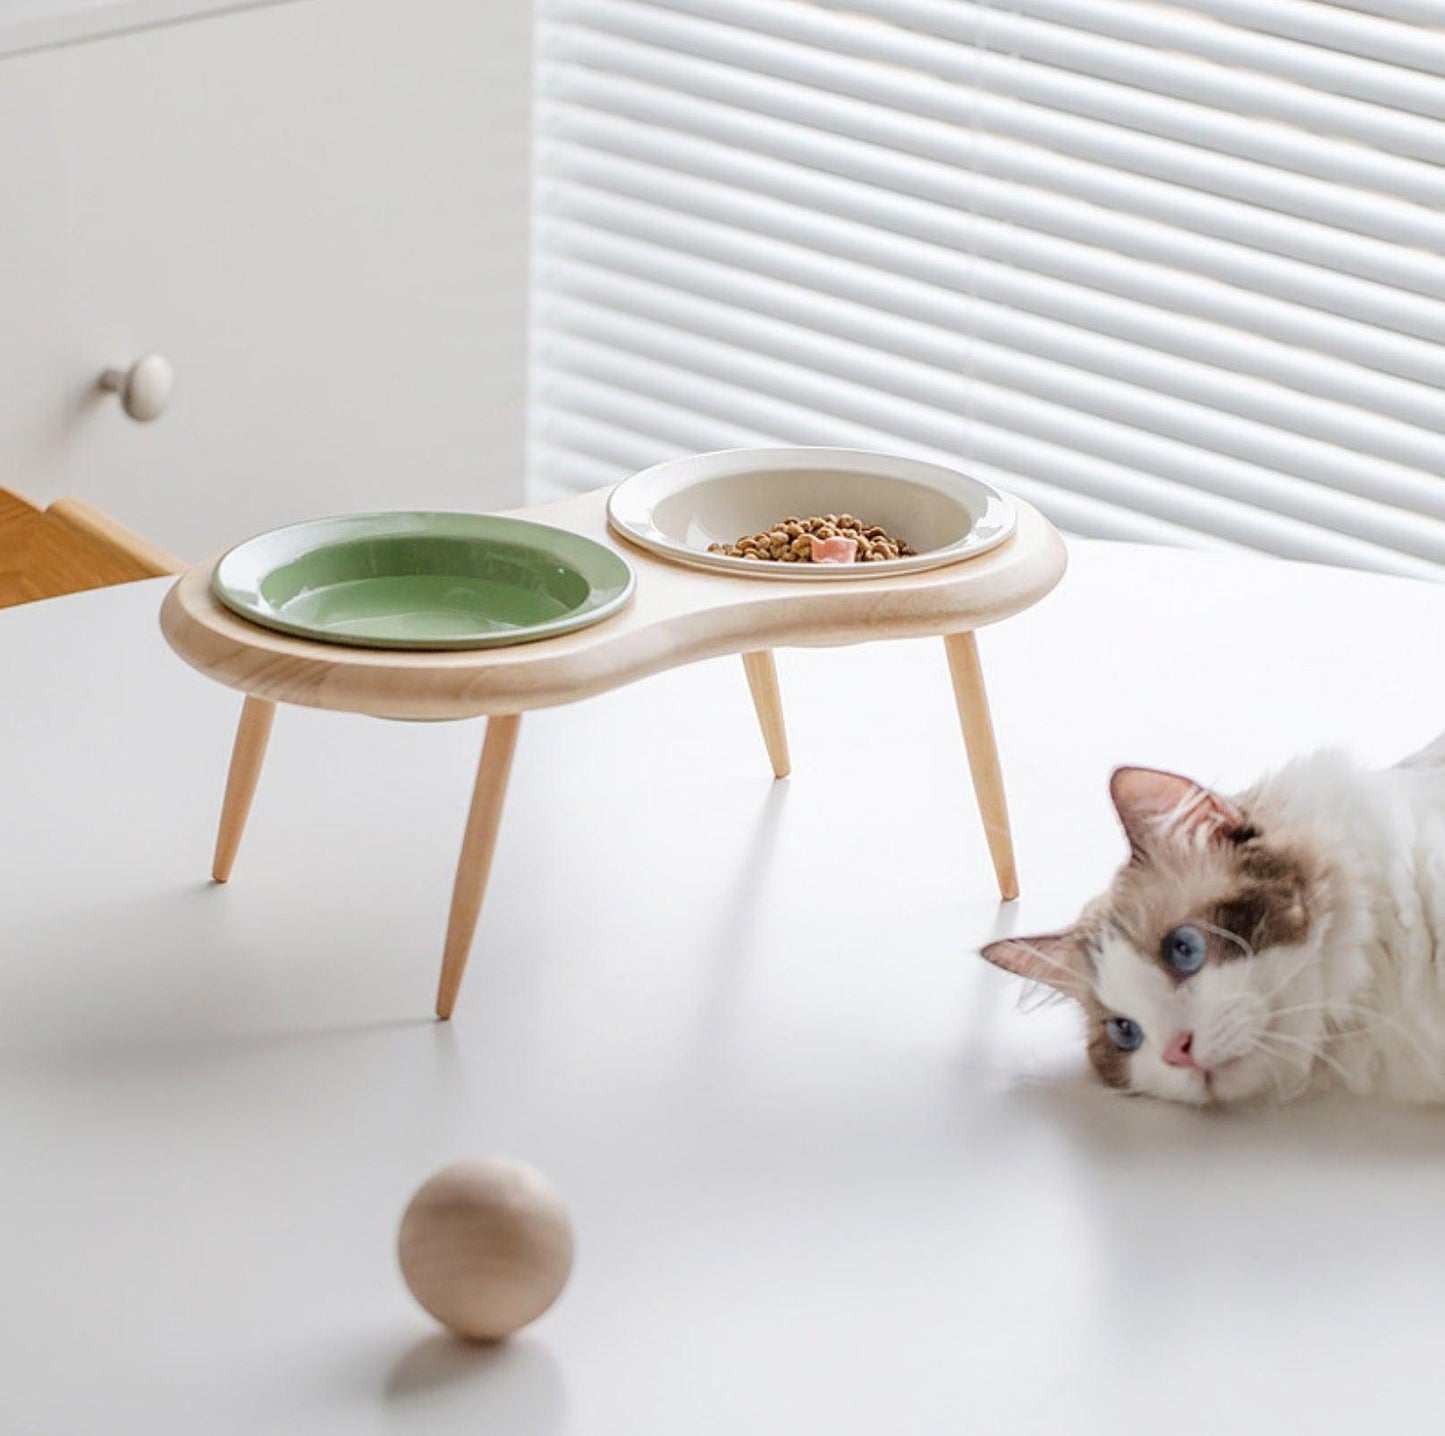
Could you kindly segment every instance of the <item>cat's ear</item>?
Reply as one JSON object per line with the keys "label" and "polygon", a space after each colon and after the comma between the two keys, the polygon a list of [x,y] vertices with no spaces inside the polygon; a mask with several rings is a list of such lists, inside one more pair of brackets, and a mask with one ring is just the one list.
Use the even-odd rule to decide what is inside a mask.
{"label": "cat's ear", "polygon": [[980,950],[983,957],[995,965],[1018,976],[1047,985],[1066,995],[1077,996],[1088,987],[1084,944],[1073,930],[1028,937],[1008,937],[988,944]]}
{"label": "cat's ear", "polygon": [[1110,793],[1134,856],[1141,856],[1161,841],[1196,845],[1215,840],[1235,840],[1247,827],[1243,813],[1229,800],[1180,775],[1146,768],[1120,767],[1111,776]]}

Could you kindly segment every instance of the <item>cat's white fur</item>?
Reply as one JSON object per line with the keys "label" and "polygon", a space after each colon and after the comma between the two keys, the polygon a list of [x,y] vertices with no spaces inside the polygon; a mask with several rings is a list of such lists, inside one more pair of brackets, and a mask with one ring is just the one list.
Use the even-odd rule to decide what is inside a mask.
{"label": "cat's white fur", "polygon": [[[1213,961],[1183,982],[1171,976],[1153,952],[1142,952],[1107,915],[1107,898],[1093,905],[1105,920],[1092,937],[1080,977],[1104,1011],[1130,1018],[1144,1030],[1144,1042],[1128,1056],[1128,1089],[1195,1105],[1256,1099],[1286,1101],[1331,1088],[1419,1103],[1445,1101],[1445,741],[1444,737],[1391,770],[1367,770],[1340,754],[1326,752],[1292,762],[1235,800],[1266,843],[1276,834],[1311,852],[1317,873],[1309,888],[1310,927],[1304,941],[1251,951],[1236,937],[1211,928],[1217,938],[1245,948],[1234,961]],[[1225,858],[1212,852],[1208,828],[1195,827],[1158,861],[1146,882],[1165,886],[1157,901],[1176,923],[1202,920],[1189,906],[1207,888],[1203,872]],[[1168,1065],[1163,1056],[1171,1036],[1191,1032],[1197,1067]],[[1046,966],[1028,970],[989,951],[988,956],[1030,976],[1055,980]]]}

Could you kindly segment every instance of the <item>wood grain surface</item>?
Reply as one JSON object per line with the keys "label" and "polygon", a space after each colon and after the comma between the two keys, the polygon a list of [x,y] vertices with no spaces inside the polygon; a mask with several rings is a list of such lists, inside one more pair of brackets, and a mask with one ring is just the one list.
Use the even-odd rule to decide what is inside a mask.
{"label": "wood grain surface", "polygon": [[1017,500],[1019,523],[1013,538],[995,550],[955,565],[915,574],[815,585],[720,575],[669,563],[623,542],[607,530],[604,489],[551,504],[515,511],[513,515],[582,533],[623,553],[638,573],[635,598],[624,612],[585,630],[544,641],[491,650],[419,652],[361,649],[299,639],[260,628],[228,612],[210,592],[215,557],[188,568],[164,601],[160,623],[167,639],[188,664],[223,684],[267,700],[396,718],[443,719],[525,711],[574,701],[705,657],[791,646],[822,646],[967,631],[1002,620],[1030,606],[1053,588],[1065,571],[1066,557],[1061,537],[1035,509]]}
{"label": "wood grain surface", "polygon": [[0,489],[0,607],[179,572],[183,564],[80,499],[62,499],[43,509],[11,491]]}

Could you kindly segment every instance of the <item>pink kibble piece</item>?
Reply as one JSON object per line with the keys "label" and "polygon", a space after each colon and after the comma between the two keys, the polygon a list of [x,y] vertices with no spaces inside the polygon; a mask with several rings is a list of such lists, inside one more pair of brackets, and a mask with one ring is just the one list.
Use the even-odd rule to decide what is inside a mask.
{"label": "pink kibble piece", "polygon": [[816,564],[849,564],[855,561],[858,548],[857,540],[851,537],[839,536],[824,538],[813,536],[811,540],[811,561]]}

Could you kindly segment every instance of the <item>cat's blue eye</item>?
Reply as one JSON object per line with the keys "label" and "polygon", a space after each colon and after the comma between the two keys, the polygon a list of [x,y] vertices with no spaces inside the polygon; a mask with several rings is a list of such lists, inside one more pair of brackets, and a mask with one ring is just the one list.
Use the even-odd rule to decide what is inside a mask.
{"label": "cat's blue eye", "polygon": [[1121,1051],[1132,1052],[1140,1047],[1144,1039],[1143,1029],[1135,1022],[1127,1017],[1114,1016],[1107,1019],[1105,1023],[1105,1030],[1112,1044]]}
{"label": "cat's blue eye", "polygon": [[1161,953],[1164,963],[1175,973],[1181,976],[1189,976],[1199,971],[1205,962],[1206,947],[1203,935],[1194,926],[1182,925],[1166,935],[1161,944]]}

